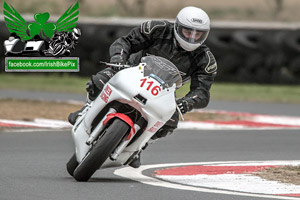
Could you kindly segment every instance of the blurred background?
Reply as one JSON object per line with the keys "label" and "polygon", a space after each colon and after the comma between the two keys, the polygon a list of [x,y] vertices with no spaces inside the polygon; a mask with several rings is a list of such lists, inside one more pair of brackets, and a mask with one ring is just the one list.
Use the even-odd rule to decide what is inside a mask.
{"label": "blurred background", "polygon": [[[298,22],[300,18],[300,0],[230,0],[222,1],[200,0],[119,0],[79,0],[79,7],[80,13],[78,26],[83,33],[75,50],[71,55],[80,57],[80,72],[73,75],[88,76],[94,74],[100,70],[99,61],[109,61],[108,49],[110,44],[119,37],[127,34],[132,28],[149,19],[166,19],[173,22],[180,8],[191,5],[204,9],[210,17],[212,22],[212,28],[206,44],[210,47],[218,62],[218,74],[216,82],[234,82],[280,84],[300,84],[300,34],[299,30],[300,26]],[[33,21],[33,13],[50,12],[50,21],[54,21],[65,12],[67,8],[75,2],[71,0],[25,0],[6,0],[28,21]],[[0,22],[0,43],[8,38],[9,34],[3,20],[2,14]],[[1,62],[0,74],[4,72],[4,50],[0,46]],[[3,0],[0,0],[1,14],[3,13]]]}
{"label": "blurred background", "polygon": [[[170,1],[166,0],[97,0],[79,0],[80,8],[80,16],[87,16],[101,17],[106,16],[115,16],[161,18],[173,18],[182,7],[191,5],[203,8],[213,20],[232,20],[237,21],[244,20],[251,21],[255,20],[262,21],[272,21],[276,20],[283,21],[298,21],[300,15],[299,11],[300,1],[296,0],[250,0],[252,1],[240,0],[212,1],[206,0],[188,0],[184,1],[180,0],[174,0]],[[8,0],[5,2],[12,4],[19,12],[31,14],[35,12],[48,12],[59,15],[65,11],[70,5],[77,1],[69,0],[26,0],[26,4],[21,0]],[[3,4],[4,0],[0,0],[2,6]]]}

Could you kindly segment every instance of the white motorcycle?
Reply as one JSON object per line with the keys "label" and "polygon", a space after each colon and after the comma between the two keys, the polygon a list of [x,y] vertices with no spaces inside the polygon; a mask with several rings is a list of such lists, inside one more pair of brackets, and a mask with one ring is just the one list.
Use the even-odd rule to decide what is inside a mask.
{"label": "white motorcycle", "polygon": [[176,110],[175,90],[183,85],[180,73],[174,64],[164,58],[153,56],[147,56],[142,58],[141,63],[133,67],[129,67],[125,65],[106,64],[110,66],[125,68],[112,77],[104,87],[103,91],[100,94],[90,105],[86,107],[78,118],[72,129],[72,134],[75,145],[75,152],[67,164],[67,171],[78,181],[88,181],[96,170],[111,167],[115,167],[129,164],[143,149],[154,134],[169,120]]}

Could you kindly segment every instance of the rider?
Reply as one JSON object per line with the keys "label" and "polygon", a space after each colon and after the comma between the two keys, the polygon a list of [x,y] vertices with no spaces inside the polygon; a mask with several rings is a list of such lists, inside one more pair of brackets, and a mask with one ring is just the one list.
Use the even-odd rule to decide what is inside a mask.
{"label": "rider", "polygon": [[81,36],[81,32],[79,28],[73,28],[72,32],[58,32],[53,36],[49,42],[49,48],[45,53],[46,55],[55,56],[68,56],[71,54],[71,50],[72,48],[73,50],[78,43],[79,37]]}
{"label": "rider", "polygon": [[[145,22],[138,27],[132,29],[129,34],[118,39],[110,46],[111,63],[132,64],[136,64],[140,62],[141,57],[148,55],[153,55],[163,57],[174,63],[181,73],[182,78],[184,83],[191,81],[190,90],[186,96],[177,100],[177,104],[183,114],[190,111],[194,108],[203,108],[207,106],[209,102],[210,95],[209,91],[217,73],[217,66],[215,58],[208,47],[204,43],[210,31],[210,20],[206,12],[199,8],[189,6],[182,9],[177,15],[175,23],[171,23],[167,21],[161,21],[153,20]],[[99,94],[102,90],[104,85],[116,72],[110,68],[106,68],[91,77],[91,81],[87,82],[88,102],[93,101]],[[164,137],[172,132],[177,126],[179,119],[178,112],[175,112],[171,119],[154,135],[152,139]],[[82,110],[70,114],[69,119],[70,123],[74,124],[77,118]],[[135,167],[141,166],[140,159],[140,155],[128,165]]]}

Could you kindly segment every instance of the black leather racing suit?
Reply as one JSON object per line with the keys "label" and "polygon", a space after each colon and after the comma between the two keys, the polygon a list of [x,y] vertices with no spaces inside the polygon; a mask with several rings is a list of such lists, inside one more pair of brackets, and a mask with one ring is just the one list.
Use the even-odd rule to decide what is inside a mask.
{"label": "black leather racing suit", "polygon": [[[130,64],[139,64],[141,57],[148,55],[153,55],[160,56],[169,60],[176,65],[176,66],[182,74],[183,83],[184,83],[191,79],[190,92],[183,98],[189,101],[189,111],[195,108],[203,108],[208,105],[210,97],[209,91],[216,75],[217,67],[214,56],[206,45],[202,45],[194,51],[190,52],[183,50],[177,43],[174,33],[174,24],[166,21],[148,21],[130,31],[129,34],[116,40],[110,47],[110,56],[118,55],[118,54],[122,56],[124,61],[126,61]],[[178,119],[178,113],[176,112],[169,122],[163,127],[170,126],[171,131],[177,127]],[[160,136],[164,136],[169,133],[165,132]]]}

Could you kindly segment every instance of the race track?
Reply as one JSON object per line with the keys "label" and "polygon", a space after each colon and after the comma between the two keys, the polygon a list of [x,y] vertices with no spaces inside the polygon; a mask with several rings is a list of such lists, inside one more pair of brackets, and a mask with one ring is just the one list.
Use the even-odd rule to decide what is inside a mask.
{"label": "race track", "polygon": [[[191,191],[174,189],[143,184],[143,180],[134,181],[114,174],[116,168],[98,171],[88,183],[78,183],[66,172],[65,165],[74,150],[70,130],[41,130],[24,132],[19,129],[15,131],[0,131],[0,200],[7,200],[82,200],[97,199],[113,200],[117,199],[128,200],[152,199],[157,200],[197,200],[201,199],[210,200],[255,200],[268,198]],[[300,144],[300,129],[254,130],[187,130],[181,129],[176,131],[170,136],[160,140],[146,149],[142,154],[142,165],[148,165],[174,163],[238,161],[293,160],[299,160]],[[299,116],[300,110],[299,105],[271,104],[244,103],[232,102],[213,102],[207,108],[212,109],[292,116]],[[38,97],[42,99],[52,97],[59,98],[55,100],[75,99],[67,95],[61,96],[53,94],[30,93],[28,97]],[[1,91],[1,95],[8,97],[16,94]],[[145,173],[151,177],[151,171]],[[82,100],[80,96],[77,100]]]}
{"label": "race track", "polygon": [[[120,199],[124,200],[155,199],[177,200],[186,199],[204,199],[208,200],[219,199],[267,199],[265,198],[258,198],[198,192],[185,191],[147,185],[114,175],[113,173],[115,169],[108,169],[97,172],[89,182],[85,183],[79,183],[69,176],[65,169],[65,164],[73,152],[73,145],[71,139],[70,131],[41,131],[39,132],[4,132],[0,133],[0,157],[1,163],[0,174],[0,197],[4,200],[20,199],[29,200],[38,200],[43,199],[48,200],[107,199]],[[268,160],[299,160],[300,144],[299,146],[300,137],[299,130],[263,130],[257,131],[253,130],[235,131],[191,131],[177,130],[174,134],[150,146],[142,155],[142,164],[149,164],[175,163],[194,162],[227,161]]]}

